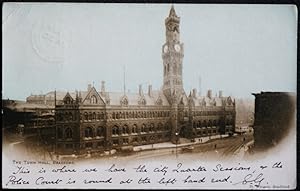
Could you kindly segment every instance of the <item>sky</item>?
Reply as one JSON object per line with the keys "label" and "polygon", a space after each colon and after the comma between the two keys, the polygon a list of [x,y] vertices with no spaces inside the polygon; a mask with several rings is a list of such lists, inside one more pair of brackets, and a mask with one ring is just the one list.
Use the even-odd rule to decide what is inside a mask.
{"label": "sky", "polygon": [[[2,98],[25,100],[30,94],[43,94],[55,89],[65,91],[86,90],[89,83],[94,85],[95,89],[100,90],[101,80],[105,81],[106,91],[123,91],[124,81],[124,67],[126,91],[137,92],[139,84],[143,85],[143,90],[147,92],[147,86],[152,83],[153,89],[161,89],[163,79],[162,45],[165,41],[165,31],[164,20],[168,16],[171,4],[112,4],[40,3],[5,3],[2,8]],[[213,95],[221,89],[226,96],[253,98],[252,93],[258,93],[262,91],[281,91],[296,92],[297,50],[297,10],[295,6],[289,5],[252,5],[174,4],[175,10],[180,19],[180,38],[184,46],[183,71],[183,80],[184,88],[187,94],[194,88],[201,89],[201,95],[206,94],[207,90],[211,88]]]}

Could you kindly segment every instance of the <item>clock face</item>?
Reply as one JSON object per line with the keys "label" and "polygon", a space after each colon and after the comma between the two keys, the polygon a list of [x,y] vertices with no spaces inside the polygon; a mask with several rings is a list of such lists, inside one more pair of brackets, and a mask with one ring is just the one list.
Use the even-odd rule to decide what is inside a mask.
{"label": "clock face", "polygon": [[168,50],[168,46],[166,44],[164,47],[164,52],[165,54]]}
{"label": "clock face", "polygon": [[181,49],[179,44],[176,44],[174,47],[177,52],[181,51],[179,50]]}

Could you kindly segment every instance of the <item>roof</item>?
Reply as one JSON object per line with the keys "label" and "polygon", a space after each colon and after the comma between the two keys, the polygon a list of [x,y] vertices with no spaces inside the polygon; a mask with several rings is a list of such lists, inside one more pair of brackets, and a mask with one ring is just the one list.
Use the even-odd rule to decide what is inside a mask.
{"label": "roof", "polygon": [[229,100],[234,101],[230,96],[228,97],[217,97],[219,96],[208,98],[210,97],[204,96],[197,96],[192,98],[195,104],[195,106],[222,106],[223,102],[223,101],[228,102]]}
{"label": "roof", "polygon": [[55,107],[44,104],[38,104],[22,102],[15,102],[13,103],[8,105],[5,107],[13,111],[22,112],[33,112],[37,109],[55,109],[53,108]]}
{"label": "roof", "polygon": [[121,100],[126,98],[127,100],[128,98],[128,105],[140,105],[139,103],[143,98],[146,102],[146,105],[153,105],[153,106],[158,104],[158,100],[161,100],[161,105],[166,106],[170,105],[169,104],[166,97],[160,92],[162,91],[152,91],[152,95],[146,94],[139,95],[139,93],[126,93],[125,96],[123,92],[108,92],[108,96],[110,100],[110,105],[121,105]]}
{"label": "roof", "polygon": [[[90,88],[92,89],[89,91],[78,91],[78,96],[82,98],[82,101],[86,99],[89,94],[94,92],[99,94],[99,95],[102,99],[106,101],[109,100],[109,104],[112,105],[121,105],[121,101],[125,98],[128,99],[128,105],[140,105],[140,102],[144,99],[146,103],[147,107],[149,105],[157,105],[168,106],[169,104],[168,100],[162,92],[163,91],[157,90],[153,90],[151,94],[151,96],[147,93],[140,95],[138,94],[140,93],[127,93],[126,92],[125,97],[123,92],[105,92],[105,95],[102,94],[94,88]],[[55,91],[51,91],[43,95],[32,95],[28,97],[27,96],[27,101],[37,101],[46,99],[47,101],[52,100],[54,100],[55,95]],[[56,91],[56,100],[63,100],[66,95],[69,94],[75,101],[76,97],[76,92]]]}

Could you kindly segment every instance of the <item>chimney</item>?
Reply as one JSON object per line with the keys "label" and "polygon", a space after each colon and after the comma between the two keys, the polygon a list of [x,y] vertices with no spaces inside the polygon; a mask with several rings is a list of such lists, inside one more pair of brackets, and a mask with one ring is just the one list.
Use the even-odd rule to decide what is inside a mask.
{"label": "chimney", "polygon": [[212,97],[212,90],[208,90],[207,95],[207,97],[211,99]]}
{"label": "chimney", "polygon": [[149,85],[148,88],[148,94],[151,98],[152,94],[152,85]]}
{"label": "chimney", "polygon": [[101,93],[100,91],[101,95],[103,95],[105,94],[105,81],[101,81]]}
{"label": "chimney", "polygon": [[139,87],[139,95],[142,96],[143,94],[142,88],[142,84],[140,84]]}
{"label": "chimney", "polygon": [[197,89],[195,87],[192,91],[192,95],[195,99],[197,95]]}
{"label": "chimney", "polygon": [[223,97],[223,91],[220,90],[219,93],[219,98]]}
{"label": "chimney", "polygon": [[92,84],[88,84],[88,85],[87,91],[90,91],[92,86],[90,85]]}

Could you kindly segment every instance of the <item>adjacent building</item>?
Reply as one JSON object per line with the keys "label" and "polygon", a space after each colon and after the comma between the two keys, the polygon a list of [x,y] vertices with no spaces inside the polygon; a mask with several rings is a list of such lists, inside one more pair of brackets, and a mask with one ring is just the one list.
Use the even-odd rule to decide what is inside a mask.
{"label": "adjacent building", "polygon": [[296,110],[296,97],[295,93],[283,92],[260,92],[262,93],[253,94],[255,97],[255,108],[254,131],[254,149],[257,151],[272,147],[279,143],[288,133],[290,129],[296,127],[296,116],[295,118]]}

